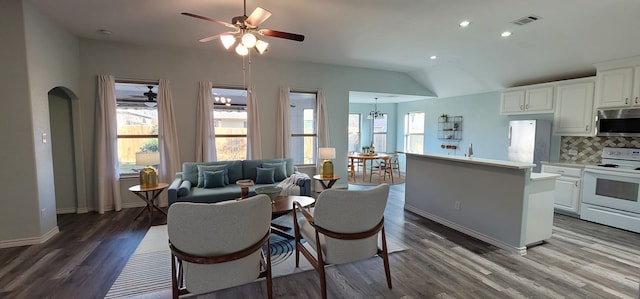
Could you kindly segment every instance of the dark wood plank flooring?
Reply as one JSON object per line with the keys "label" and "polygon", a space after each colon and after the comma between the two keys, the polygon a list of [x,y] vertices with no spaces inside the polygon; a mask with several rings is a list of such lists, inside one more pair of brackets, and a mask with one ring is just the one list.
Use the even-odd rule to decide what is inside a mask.
{"label": "dark wood plank flooring", "polygon": [[[404,185],[393,185],[385,214],[387,237],[406,245],[410,249],[390,255],[393,289],[389,290],[386,286],[381,259],[375,258],[350,264],[327,267],[329,298],[632,298],[639,299],[640,263],[640,235],[558,214],[554,218],[554,236],[544,244],[529,249],[526,256],[514,255],[404,210]],[[118,212],[59,215],[58,220],[60,232],[45,244],[4,249],[0,249],[0,298],[103,298],[146,232],[149,224],[146,219],[132,220],[138,209],[127,209]],[[318,298],[320,293],[317,275],[313,270],[274,279],[274,298]],[[263,280],[253,283],[197,297],[202,298],[259,298],[265,295]],[[156,212],[153,224],[161,224],[166,220]],[[352,185],[351,188],[367,188]]]}

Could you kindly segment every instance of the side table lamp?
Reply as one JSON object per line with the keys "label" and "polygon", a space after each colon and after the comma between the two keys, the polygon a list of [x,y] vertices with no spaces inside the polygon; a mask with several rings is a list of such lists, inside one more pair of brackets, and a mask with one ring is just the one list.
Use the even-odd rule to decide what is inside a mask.
{"label": "side table lamp", "polygon": [[154,187],[158,185],[158,173],[156,169],[151,165],[158,165],[160,160],[159,152],[140,152],[136,154],[136,165],[148,165],[140,171],[140,187]]}
{"label": "side table lamp", "polygon": [[336,159],[335,148],[319,148],[319,158],[324,160],[323,161],[320,170],[320,175],[324,178],[332,178],[334,175],[334,167],[332,161],[329,160],[332,159]]}

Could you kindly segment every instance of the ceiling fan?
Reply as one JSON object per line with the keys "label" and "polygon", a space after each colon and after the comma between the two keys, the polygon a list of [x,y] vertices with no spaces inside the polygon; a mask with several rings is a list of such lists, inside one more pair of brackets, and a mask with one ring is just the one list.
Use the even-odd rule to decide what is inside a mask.
{"label": "ceiling fan", "polygon": [[141,95],[130,95],[131,98],[146,98],[146,100],[122,99],[118,99],[118,102],[140,103],[144,103],[146,106],[150,107],[154,107],[158,104],[156,103],[157,93],[153,92],[153,87],[155,86],[149,85],[148,84],[149,91],[146,92]]}
{"label": "ceiling fan", "polygon": [[259,29],[259,25],[261,24],[271,16],[271,12],[262,8],[257,7],[248,17],[246,13],[246,0],[244,0],[244,15],[233,17],[230,23],[190,13],[184,12],[181,14],[183,15],[204,20],[222,25],[234,30],[200,39],[199,42],[208,42],[220,38],[223,45],[227,50],[234,45],[237,39],[241,39],[235,49],[238,54],[243,56],[248,54],[250,48],[254,48],[260,55],[267,51],[268,43],[258,39],[256,35],[287,39],[301,42],[304,41],[304,35],[297,34],[267,29]]}

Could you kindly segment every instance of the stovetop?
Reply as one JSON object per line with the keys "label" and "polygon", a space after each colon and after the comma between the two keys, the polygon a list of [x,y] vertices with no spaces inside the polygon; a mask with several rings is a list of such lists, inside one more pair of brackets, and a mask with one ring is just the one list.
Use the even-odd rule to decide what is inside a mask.
{"label": "stovetop", "polygon": [[618,148],[604,147],[602,153],[602,163],[592,167],[596,168],[600,168],[602,167],[612,171],[620,171],[636,173],[640,173],[640,149],[632,148]]}

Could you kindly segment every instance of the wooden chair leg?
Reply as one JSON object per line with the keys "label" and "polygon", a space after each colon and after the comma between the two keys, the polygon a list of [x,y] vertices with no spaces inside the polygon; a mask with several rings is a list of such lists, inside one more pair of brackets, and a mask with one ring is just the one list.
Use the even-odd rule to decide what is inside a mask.
{"label": "wooden chair leg", "polygon": [[273,299],[272,290],[273,285],[272,281],[271,260],[270,244],[269,239],[270,238],[267,238],[266,245],[266,275],[266,282],[268,299]]}
{"label": "wooden chair leg", "polygon": [[381,230],[382,236],[382,247],[383,245],[382,252],[382,256],[388,287],[390,290],[392,287],[392,285],[390,272],[390,268],[388,256],[388,251],[384,226],[383,226]]}

